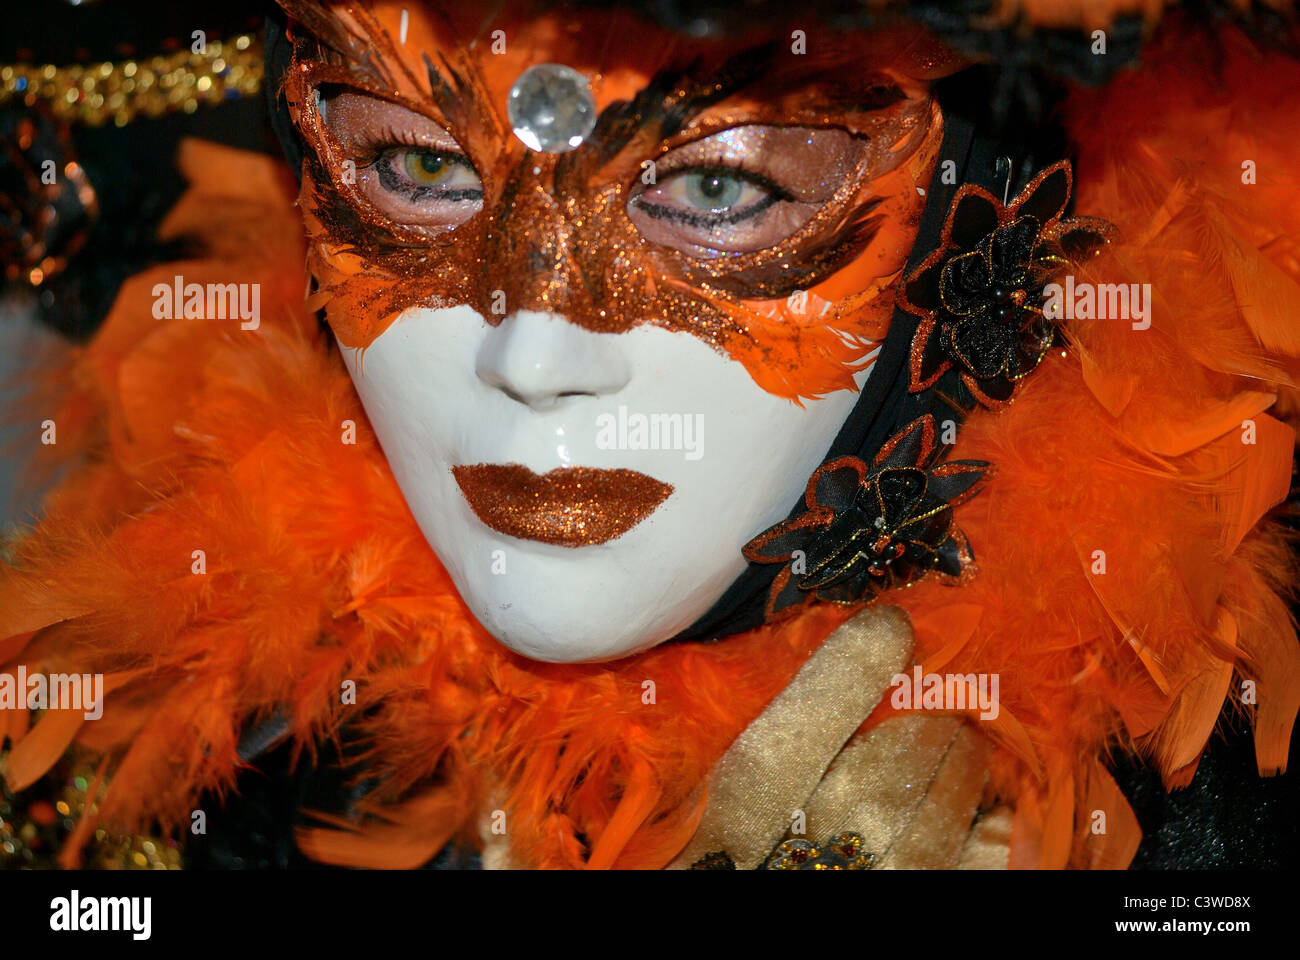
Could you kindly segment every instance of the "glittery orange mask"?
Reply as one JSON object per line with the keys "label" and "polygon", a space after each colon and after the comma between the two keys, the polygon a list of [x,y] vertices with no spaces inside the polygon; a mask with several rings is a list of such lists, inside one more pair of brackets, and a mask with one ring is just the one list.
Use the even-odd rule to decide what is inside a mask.
{"label": "glittery orange mask", "polygon": [[[704,42],[660,31],[626,11],[557,12],[552,6],[487,13],[471,4],[316,4],[281,0],[293,18],[294,61],[283,86],[293,119],[307,143],[301,199],[310,240],[309,265],[319,287],[315,297],[343,345],[364,349],[407,308],[469,305],[493,325],[516,310],[546,310],[591,331],[618,333],[646,323],[698,337],[740,363],[764,391],[797,400],[851,388],[887,329],[897,277],[911,246],[942,134],[928,82],[956,67],[911,27],[850,35],[812,29]],[[510,89],[527,68],[543,63],[565,64],[588,79],[596,113],[595,127],[578,147],[558,154],[529,150],[506,120]]]}

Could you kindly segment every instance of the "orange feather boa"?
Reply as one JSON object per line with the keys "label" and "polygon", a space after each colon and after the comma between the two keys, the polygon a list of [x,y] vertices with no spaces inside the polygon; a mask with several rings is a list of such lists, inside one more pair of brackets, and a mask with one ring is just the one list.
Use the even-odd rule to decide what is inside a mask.
{"label": "orange feather boa", "polygon": [[[127,283],[103,330],[76,359],[59,403],[57,452],[82,458],[0,572],[0,665],[106,674],[105,717],[83,725],[80,713],[0,712],[0,738],[12,741],[4,776],[17,789],[33,782],[71,746],[101,755],[111,783],[97,816],[123,828],[184,823],[200,792],[233,786],[240,730],[277,710],[287,711],[303,751],[348,725],[366,743],[366,773],[381,778],[364,822],[305,830],[300,843],[319,860],[367,866],[415,867],[455,836],[472,840],[489,810],[507,810],[514,859],[536,867],[661,867],[683,847],[701,816],[706,771],[847,613],[830,607],[715,644],[664,646],[610,665],[542,665],[505,652],[471,617],[410,517],[335,350],[302,308],[304,246],[286,175],[267,160],[194,142],[181,155],[193,186],[162,228],[167,236],[200,232],[209,242],[205,258],[153,270]],[[1275,523],[1258,523],[1289,491],[1300,340],[1300,193],[1291,174],[1300,64],[1250,48],[1237,34],[1190,34],[1165,25],[1140,69],[1068,101],[1066,118],[1077,142],[1077,210],[1116,223],[1121,237],[1082,279],[1151,282],[1155,303],[1149,331],[1113,321],[1069,321],[1070,351],[1047,361],[1005,411],[975,413],[960,431],[957,456],[996,462],[997,476],[958,516],[975,549],[981,573],[958,590],[928,582],[886,598],[910,612],[923,669],[1000,673],[1001,715],[984,730],[995,744],[993,790],[1015,808],[1012,866],[1126,866],[1141,833],[1102,761],[1108,749],[1138,750],[1156,763],[1170,788],[1187,784],[1225,703],[1252,715],[1261,773],[1283,770],[1300,695],[1300,651],[1286,601],[1297,580],[1290,548]],[[179,274],[188,282],[261,282],[262,326],[250,332],[229,321],[153,319],[151,288]],[[1088,836],[1087,812],[1113,810],[1105,838]],[[357,704],[340,704],[340,686],[355,680]],[[643,680],[656,681],[656,704],[642,703]],[[1248,159],[1259,182],[1242,182]]]}

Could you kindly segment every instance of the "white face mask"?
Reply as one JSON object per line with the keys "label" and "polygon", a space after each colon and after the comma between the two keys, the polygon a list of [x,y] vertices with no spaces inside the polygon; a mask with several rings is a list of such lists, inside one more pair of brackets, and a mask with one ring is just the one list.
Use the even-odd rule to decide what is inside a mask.
{"label": "white face mask", "polygon": [[506,647],[529,658],[552,662],[604,661],[645,650],[674,636],[702,616],[745,567],[741,546],[788,514],[859,396],[847,388],[799,405],[760,389],[744,367],[693,336],[643,324],[619,334],[592,332],[546,312],[518,311],[493,328],[469,305],[443,309],[409,308],[363,351],[341,348],[355,385],[411,511],[475,617]]}
{"label": "white face mask", "polygon": [[[433,116],[358,89],[312,101],[315,67],[308,63],[294,98],[320,163],[305,166],[302,201],[312,245],[309,259],[345,361],[409,508],[473,614],[505,647],[550,663],[609,660],[652,648],[697,622],[747,567],[742,548],[794,508],[860,395],[870,350],[883,334],[893,307],[892,283],[906,260],[942,132],[927,83],[870,71],[847,81],[836,125],[799,126],[786,105],[747,106],[753,122],[736,123],[713,89],[692,83],[690,121],[668,139],[654,109],[642,116],[607,78],[588,90],[596,111],[609,110],[607,129],[569,155],[535,153],[518,136],[469,123],[440,125]],[[536,64],[519,74],[488,72],[496,88],[466,86],[464,96],[489,113],[511,96]],[[808,98],[825,95],[796,59],[776,58]],[[581,86],[599,72],[574,48]],[[651,171],[633,161],[654,154]]]}

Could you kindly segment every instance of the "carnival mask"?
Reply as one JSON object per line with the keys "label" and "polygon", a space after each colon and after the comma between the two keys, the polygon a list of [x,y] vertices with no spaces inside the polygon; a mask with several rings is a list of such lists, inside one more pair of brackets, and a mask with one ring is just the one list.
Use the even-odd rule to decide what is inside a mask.
{"label": "carnival mask", "polygon": [[692,40],[653,27],[626,12],[535,10],[486,13],[468,4],[305,5],[288,0],[294,55],[284,94],[307,147],[300,192],[316,294],[413,516],[477,619],[508,648],[540,661],[571,662],[617,658],[662,643],[697,621],[746,566],[741,547],[789,512],[854,406],[887,327],[941,139],[942,122],[928,88],[937,68],[912,32],[882,30],[855,36],[799,30],[747,38]]}

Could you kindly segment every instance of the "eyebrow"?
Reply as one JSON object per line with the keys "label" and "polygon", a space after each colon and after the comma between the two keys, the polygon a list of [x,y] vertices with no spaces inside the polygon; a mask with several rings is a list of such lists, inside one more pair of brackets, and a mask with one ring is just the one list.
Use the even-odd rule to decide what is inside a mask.
{"label": "eyebrow", "polygon": [[[775,88],[786,94],[824,80],[825,68],[802,67],[793,73],[782,68],[777,56],[783,45],[774,41],[743,49],[727,58],[719,67],[705,68],[699,55],[688,63],[659,69],[633,99],[610,104],[601,112],[590,140],[598,165],[614,156],[639,134],[649,134],[650,138],[659,142],[678,134],[689,122],[709,108],[748,90],[760,94]],[[840,86],[834,105],[837,109],[864,111],[883,110],[908,98],[906,92],[880,74],[863,85]]]}
{"label": "eyebrow", "polygon": [[[743,92],[757,95],[790,94],[823,82],[836,66],[814,58],[800,58],[796,64],[780,55],[784,44],[774,40],[748,47],[727,56],[720,65],[707,64],[704,55],[658,69],[632,99],[613,103],[601,111],[579,165],[601,167],[639,136],[657,142],[673,137],[704,111]],[[445,117],[471,108],[488,111],[497,127],[503,119],[486,103],[478,103],[484,92],[471,63],[469,77],[460,73],[443,53],[435,51],[437,63],[428,51],[421,54],[433,101]],[[870,112],[886,109],[908,98],[904,90],[884,74],[845,66],[844,75],[831,86],[833,94],[827,106],[838,112]],[[362,45],[347,30],[332,30],[335,49],[343,55],[343,69],[362,80],[384,78],[392,85],[383,51],[375,58],[376,46]],[[325,18],[317,18],[308,29],[325,31]],[[381,28],[390,49],[391,40]]]}

